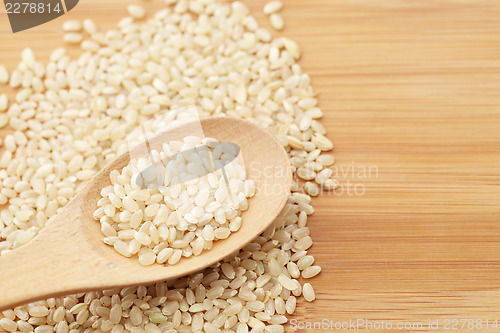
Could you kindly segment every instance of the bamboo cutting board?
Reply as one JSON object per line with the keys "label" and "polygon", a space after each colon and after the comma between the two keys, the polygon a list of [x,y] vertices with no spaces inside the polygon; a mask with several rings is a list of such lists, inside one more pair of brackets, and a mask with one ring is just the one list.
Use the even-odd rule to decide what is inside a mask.
{"label": "bamboo cutting board", "polygon": [[[329,331],[349,320],[359,324],[358,331],[387,331],[390,324],[397,331],[500,331],[500,211],[498,207],[500,191],[500,3],[496,0],[285,0],[286,31],[274,35],[286,35],[301,44],[303,55],[300,63],[311,76],[325,114],[324,122],[335,145],[336,168],[342,189],[313,200],[317,210],[309,222],[315,244],[311,251],[324,271],[312,281],[318,300],[313,303],[300,302],[287,331],[313,332],[296,326],[325,320],[317,331]],[[85,0],[63,18],[31,30],[12,35],[4,11],[0,15],[0,62],[13,69],[23,48],[30,45],[41,59],[46,59],[54,47],[61,45],[60,25],[65,19],[91,17],[104,29],[111,28],[126,13],[125,4],[117,0]],[[262,26],[270,27],[262,11],[263,0],[245,0]],[[142,3],[150,9],[162,7],[162,1],[153,0]]]}

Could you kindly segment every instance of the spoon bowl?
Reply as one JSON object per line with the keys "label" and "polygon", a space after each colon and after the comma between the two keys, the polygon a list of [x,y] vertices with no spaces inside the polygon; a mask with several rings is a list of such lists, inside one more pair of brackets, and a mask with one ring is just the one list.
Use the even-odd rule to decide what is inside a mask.
{"label": "spoon bowl", "polygon": [[120,170],[130,162],[130,156],[148,156],[149,149],[161,150],[162,144],[173,140],[182,140],[186,135],[199,129],[200,121],[186,123],[158,135],[115,159],[98,172],[39,234],[28,243],[0,257],[2,272],[0,283],[0,310],[41,299],[82,292],[158,282],[186,275],[203,269],[240,250],[271,225],[286,203],[290,190],[292,179],[291,169],[287,153],[273,135],[252,122],[228,117],[213,117],[200,120],[205,137],[212,137],[221,142],[230,142],[239,145],[245,164],[247,178],[255,181],[256,193],[249,201],[249,208],[241,214],[243,222],[240,230],[230,235],[227,239],[214,242],[212,249],[203,251],[200,255],[181,259],[177,264],[169,266],[154,264],[150,266],[142,266],[136,257],[126,258],[117,253],[113,247],[104,244],[99,222],[94,220],[93,213],[97,207],[101,189],[110,184],[109,174],[113,170]]}

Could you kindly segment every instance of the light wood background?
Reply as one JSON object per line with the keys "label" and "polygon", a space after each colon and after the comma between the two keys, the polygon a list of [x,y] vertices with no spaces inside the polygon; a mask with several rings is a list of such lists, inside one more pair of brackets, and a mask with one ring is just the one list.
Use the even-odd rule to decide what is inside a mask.
{"label": "light wood background", "polygon": [[[324,270],[313,282],[318,300],[313,303],[299,302],[297,314],[292,317],[303,322],[327,319],[336,322],[361,319],[391,321],[395,332],[397,323],[423,322],[422,331],[427,331],[428,319],[439,320],[439,331],[445,332],[445,319],[482,319],[483,327],[463,331],[499,331],[500,327],[486,329],[486,320],[500,319],[500,4],[497,0],[285,0],[284,16],[286,21],[285,35],[294,39],[301,45],[304,55],[300,62],[319,92],[320,105],[325,113],[324,122],[334,143],[340,180],[344,187],[344,193],[330,194],[314,200],[317,211],[309,223],[315,243],[311,251]],[[65,19],[91,17],[104,29],[112,27],[126,12],[124,2],[117,0],[84,0],[69,14],[43,26],[13,35],[2,7],[0,17],[0,62],[13,69],[23,47],[30,46],[45,60],[52,49],[61,44],[60,25]],[[269,25],[262,11],[264,0],[245,0],[263,27]],[[150,9],[163,7],[160,0],[142,2]]]}

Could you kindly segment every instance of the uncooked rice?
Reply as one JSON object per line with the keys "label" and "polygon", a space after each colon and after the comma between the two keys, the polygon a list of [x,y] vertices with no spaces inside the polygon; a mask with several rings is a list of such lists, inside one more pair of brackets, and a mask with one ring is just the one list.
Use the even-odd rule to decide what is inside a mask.
{"label": "uncooked rice", "polygon": [[281,1],[277,0],[274,0],[269,2],[264,5],[263,10],[264,14],[269,15],[277,12],[281,10],[283,6],[283,4]]}
{"label": "uncooked rice", "polygon": [[303,287],[303,295],[305,299],[309,302],[311,302],[315,300],[316,296],[315,297],[315,292],[311,284],[309,283],[305,283]]}
{"label": "uncooked rice", "polygon": [[88,18],[83,20],[83,29],[86,33],[91,34],[91,35],[96,33],[98,29],[97,30],[97,26],[92,19],[88,19]]}
{"label": "uncooked rice", "polygon": [[135,19],[141,19],[145,17],[146,15],[146,11],[142,6],[131,4],[133,5],[129,5],[127,8],[129,15]]}
{"label": "uncooked rice", "polygon": [[4,84],[8,82],[9,82],[9,73],[5,67],[6,66],[0,65],[0,84]]}
{"label": "uncooked rice", "polygon": [[282,15],[281,15],[277,13],[274,13],[270,15],[270,23],[272,27],[276,30],[283,30],[284,28],[285,23],[283,18]]}
{"label": "uncooked rice", "polygon": [[69,20],[65,22],[64,22],[62,26],[63,31],[68,32],[78,32],[82,30],[82,24],[80,21],[76,20]]}
{"label": "uncooked rice", "polygon": [[82,42],[83,38],[82,34],[77,32],[68,32],[63,35],[63,41],[70,44],[78,44]]}
{"label": "uncooked rice", "polygon": [[182,141],[164,142],[162,151],[151,150],[149,158],[145,157],[134,159],[120,171],[114,169],[110,174],[111,184],[101,189],[101,198],[93,215],[101,223],[101,231],[105,236],[104,243],[114,247],[117,252],[126,257],[137,255],[141,265],[150,265],[154,263],[174,265],[183,257],[197,256],[204,250],[210,250],[217,240],[228,238],[231,233],[239,230],[242,224],[241,212],[248,209],[248,199],[255,194],[255,183],[251,180],[246,180],[245,166],[239,157],[239,149],[234,145],[207,138],[188,136]]}
{"label": "uncooked rice", "polygon": [[[260,27],[244,5],[237,1],[227,4],[210,1],[167,0],[168,7],[153,14],[150,19],[138,22],[129,17],[122,20],[115,29],[103,32],[89,19],[83,21],[84,36],[68,35],[67,41],[76,43],[83,38],[91,42],[77,59],[72,59],[62,47],[54,50],[47,65],[43,64],[27,51],[20,64],[10,74],[0,68],[0,78],[19,91],[29,88],[0,115],[0,129],[8,125],[13,130],[3,138],[9,147],[0,155],[0,203],[5,204],[0,211],[0,256],[7,253],[32,239],[67,203],[100,168],[129,148],[127,137],[134,128],[162,112],[165,122],[186,116],[178,109],[195,104],[201,117],[224,115],[253,120],[276,135],[296,164],[310,162],[319,148],[322,153],[315,158],[323,167],[331,163],[323,152],[333,148],[320,121],[322,114],[316,103],[309,77],[295,61],[300,55],[297,44],[283,37],[273,39],[268,31]],[[316,298],[311,285],[299,283],[293,262],[301,272],[313,265],[314,259],[308,252],[313,240],[306,230],[308,216],[314,213],[310,195],[300,192],[300,183],[296,182],[285,206],[273,225],[243,249],[205,270],[185,277],[150,285],[83,293],[38,301],[0,313],[0,330],[27,332],[200,332],[282,332],[286,314],[293,314],[302,293],[309,300]],[[334,179],[313,179],[319,185],[333,189]],[[289,136],[298,140],[302,145],[289,146]],[[247,302],[252,304],[260,312],[249,311]]]}

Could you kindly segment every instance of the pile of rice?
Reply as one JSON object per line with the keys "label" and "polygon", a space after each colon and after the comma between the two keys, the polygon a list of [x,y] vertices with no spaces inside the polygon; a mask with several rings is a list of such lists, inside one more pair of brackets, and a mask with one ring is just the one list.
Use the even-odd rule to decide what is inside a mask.
{"label": "pile of rice", "polygon": [[164,142],[162,151],[152,150],[149,156],[131,160],[129,164],[121,170],[112,170],[109,176],[111,184],[103,188],[93,217],[100,222],[105,244],[112,246],[120,254],[126,257],[137,255],[140,263],[146,266],[155,263],[173,265],[179,262],[180,258],[199,255],[204,250],[210,250],[216,241],[229,238],[230,234],[239,230],[242,224],[241,212],[248,209],[248,199],[255,194],[255,182],[246,179],[246,170],[236,145],[198,136],[186,136],[183,141]]}
{"label": "pile of rice", "polygon": [[321,271],[308,251],[313,244],[306,218],[314,212],[310,199],[323,188],[334,189],[337,184],[328,166],[334,163],[333,157],[322,152],[333,149],[319,120],[322,116],[309,78],[296,62],[300,55],[297,44],[286,38],[273,38],[267,30],[261,28],[240,1],[226,4],[210,0],[178,0],[143,22],[138,14],[121,20],[116,29],[100,33],[90,19],[84,21],[85,39],[81,44],[83,52],[78,59],[71,59],[64,48],[55,49],[46,65],[38,61],[31,49],[24,49],[19,66],[10,75],[0,67],[0,80],[17,89],[16,101],[9,106],[4,94],[0,96],[0,118],[0,127],[8,126],[14,130],[2,140],[5,149],[0,158],[0,204],[5,204],[0,212],[0,256],[30,241],[100,168],[129,148],[128,135],[140,124],[162,113],[165,121],[186,117],[179,109],[195,104],[201,116],[225,115],[250,119],[275,134],[288,152],[296,175],[307,181],[302,194],[298,182],[294,185],[285,208],[272,226],[241,251],[202,271],[182,278],[146,286],[91,292],[43,300],[0,313],[0,330],[27,332],[204,332],[208,333],[229,332],[283,332],[288,314],[294,313],[298,297],[302,295],[309,301],[315,300],[313,287],[299,278],[311,278]]}

